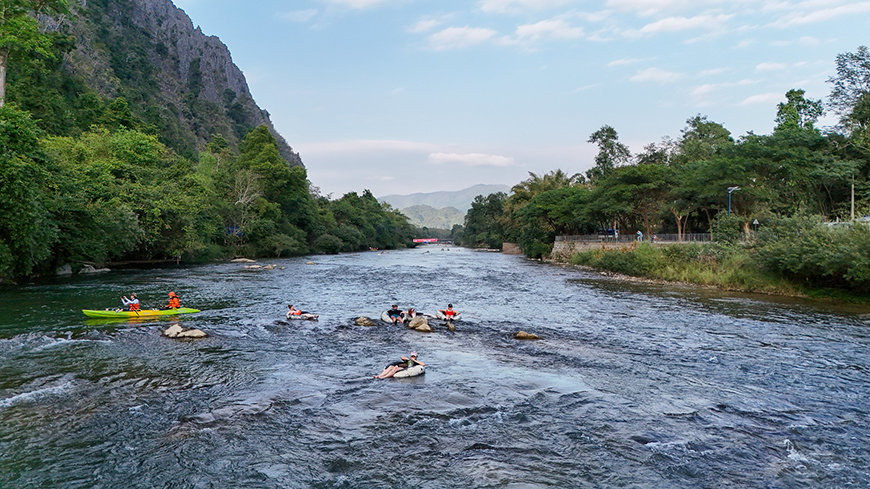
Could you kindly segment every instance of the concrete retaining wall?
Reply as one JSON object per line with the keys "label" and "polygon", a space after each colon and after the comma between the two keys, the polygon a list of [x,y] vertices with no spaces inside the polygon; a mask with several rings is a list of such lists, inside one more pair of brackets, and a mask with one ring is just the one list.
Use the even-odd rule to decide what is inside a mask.
{"label": "concrete retaining wall", "polygon": [[572,254],[582,251],[586,251],[596,249],[617,249],[632,248],[638,245],[636,242],[619,243],[620,242],[588,242],[566,241],[556,241],[551,254],[552,259],[565,260],[569,259]]}
{"label": "concrete retaining wall", "polygon": [[522,253],[521,249],[519,248],[517,244],[513,243],[504,242],[503,244],[502,253],[512,255],[521,255]]}

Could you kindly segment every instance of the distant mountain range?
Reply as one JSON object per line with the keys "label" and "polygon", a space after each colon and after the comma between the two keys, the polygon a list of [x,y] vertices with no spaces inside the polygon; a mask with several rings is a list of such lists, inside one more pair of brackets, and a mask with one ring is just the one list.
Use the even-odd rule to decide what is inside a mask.
{"label": "distant mountain range", "polygon": [[505,185],[491,185],[479,184],[465,189],[454,191],[443,191],[427,193],[418,193],[407,195],[389,195],[378,198],[379,202],[386,202],[394,208],[401,210],[418,205],[425,205],[437,209],[452,207],[464,213],[468,211],[476,196],[481,195],[487,196],[492,193],[501,192],[510,193],[510,187]]}
{"label": "distant mountain range", "polygon": [[455,224],[464,225],[465,213],[453,207],[445,207],[440,209],[436,209],[427,205],[415,205],[399,210],[409,218],[409,222],[419,227],[424,227],[432,229],[443,229],[450,230]]}

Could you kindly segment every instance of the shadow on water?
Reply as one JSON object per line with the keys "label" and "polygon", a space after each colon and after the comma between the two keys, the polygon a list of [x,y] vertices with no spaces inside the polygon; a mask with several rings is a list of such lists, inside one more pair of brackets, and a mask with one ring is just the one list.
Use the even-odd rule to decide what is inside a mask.
{"label": "shadow on water", "polygon": [[[867,427],[870,360],[865,310],[827,303],[724,293],[712,290],[619,281],[575,269],[541,264],[518,257],[452,248],[450,252],[436,249],[268,260],[276,269],[253,271],[232,263],[150,270],[126,270],[0,290],[0,374],[0,487],[376,487],[461,488],[622,487],[858,487],[870,485],[870,433]],[[202,313],[166,320],[95,322],[81,315],[82,308],[117,307],[118,297],[135,291],[148,307],[159,306],[170,289]],[[435,332],[426,334],[376,321],[393,302],[431,314],[450,303],[464,314],[453,332],[434,320]],[[417,378],[373,380],[372,375],[414,349],[427,365],[426,374]],[[208,332],[208,339],[176,341],[160,336],[163,329],[175,321]],[[283,321],[288,303],[320,313],[319,321]],[[517,341],[512,334],[522,330],[540,335],[541,341]],[[359,315],[376,319],[375,327],[354,326]]]}

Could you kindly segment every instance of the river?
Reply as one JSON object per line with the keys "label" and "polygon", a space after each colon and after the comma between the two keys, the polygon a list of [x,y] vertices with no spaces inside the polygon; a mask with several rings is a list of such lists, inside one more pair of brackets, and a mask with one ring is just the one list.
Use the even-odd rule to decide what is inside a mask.
{"label": "river", "polygon": [[[870,488],[870,341],[867,308],[617,280],[598,274],[495,253],[431,246],[409,250],[267,260],[274,270],[247,270],[237,262],[148,270],[122,270],[0,288],[0,488],[613,488]],[[168,291],[177,291],[184,305],[204,312],[179,318],[180,325],[206,331],[208,339],[174,340],[160,336],[172,319],[144,320],[138,323],[87,320],[80,310],[116,307],[119,297],[136,291],[145,306],[165,305]],[[452,332],[435,320],[436,332],[425,334],[394,325],[354,326],[353,319],[363,315],[375,319],[393,303],[431,313],[450,302],[464,315]],[[426,375],[407,379],[372,379],[384,366],[415,349],[427,367]],[[288,303],[320,313],[320,321],[282,321]],[[512,339],[520,329],[541,336],[537,342]]]}

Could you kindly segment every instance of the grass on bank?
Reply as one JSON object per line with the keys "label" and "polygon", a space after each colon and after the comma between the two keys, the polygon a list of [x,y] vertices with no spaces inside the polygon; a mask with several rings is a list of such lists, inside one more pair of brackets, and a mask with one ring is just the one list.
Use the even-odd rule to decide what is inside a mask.
{"label": "grass on bank", "polygon": [[789,296],[802,296],[832,299],[861,303],[870,303],[870,298],[838,289],[814,288],[789,279],[777,274],[765,271],[764,267],[749,250],[733,245],[687,243],[662,246],[645,243],[634,243],[626,247],[613,249],[601,248],[576,253],[570,257],[570,263],[609,271],[635,277],[715,287],[727,290]]}

